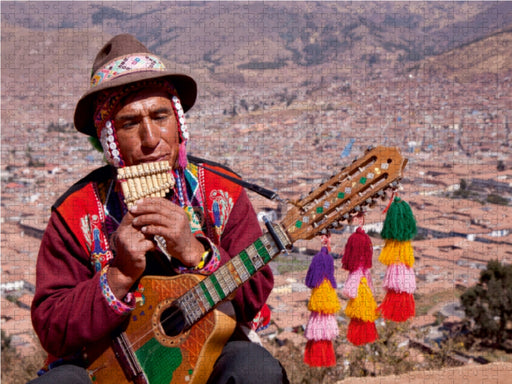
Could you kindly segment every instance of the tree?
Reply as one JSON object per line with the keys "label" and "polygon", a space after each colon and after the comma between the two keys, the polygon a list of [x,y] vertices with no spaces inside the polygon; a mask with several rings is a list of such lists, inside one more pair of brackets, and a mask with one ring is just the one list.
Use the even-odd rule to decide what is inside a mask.
{"label": "tree", "polygon": [[474,322],[475,331],[478,336],[488,338],[492,340],[496,346],[501,347],[506,339],[507,329],[507,322],[512,320],[512,265],[504,265],[496,260],[492,260],[487,264],[487,268],[481,272],[479,282],[474,286],[466,290],[461,297],[461,303],[464,309],[466,316]]}

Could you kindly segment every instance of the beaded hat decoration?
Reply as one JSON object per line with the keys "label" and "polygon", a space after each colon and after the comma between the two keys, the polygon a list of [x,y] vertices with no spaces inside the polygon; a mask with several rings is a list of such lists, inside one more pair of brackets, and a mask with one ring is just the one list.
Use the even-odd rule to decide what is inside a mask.
{"label": "beaded hat decoration", "polygon": [[144,88],[159,88],[169,93],[178,127],[180,146],[179,144],[178,166],[183,169],[187,167],[186,148],[186,144],[189,138],[189,134],[182,105],[174,87],[170,82],[164,79],[152,79],[128,84],[122,87],[100,93],[96,100],[96,107],[94,115],[94,124],[96,128],[96,134],[102,146],[107,162],[117,168],[125,165],[120,151],[114,124],[114,115],[119,107],[122,100],[128,95]]}
{"label": "beaded hat decoration", "polygon": [[114,37],[103,46],[95,58],[90,79],[90,87],[83,95],[76,105],[74,117],[74,123],[77,130],[92,137],[99,138],[99,132],[95,123],[97,108],[100,103],[96,99],[107,91],[118,91],[125,86],[147,80],[165,80],[174,87],[174,95],[179,99],[182,111],[186,112],[194,105],[197,94],[197,87],[195,81],[187,75],[175,73],[168,69],[169,65],[160,57],[151,52],[133,36],[128,34],[121,34]]}

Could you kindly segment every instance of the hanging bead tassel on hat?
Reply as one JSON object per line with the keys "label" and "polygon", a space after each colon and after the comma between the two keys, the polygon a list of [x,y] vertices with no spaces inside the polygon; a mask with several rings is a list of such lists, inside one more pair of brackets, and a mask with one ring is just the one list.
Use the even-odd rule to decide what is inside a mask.
{"label": "hanging bead tassel on hat", "polygon": [[377,306],[372,293],[372,284],[370,272],[372,265],[372,261],[373,249],[370,237],[365,233],[362,227],[358,227],[354,233],[348,238],[345,248],[342,260],[342,268],[350,272],[342,292],[342,294],[350,298],[345,310],[345,314],[351,319],[347,331],[347,340],[357,346],[373,342],[378,339],[378,335],[375,322],[378,317],[376,310]]}
{"label": "hanging bead tassel on hat", "polygon": [[332,341],[338,336],[339,330],[335,315],[341,308],[340,302],[335,289],[337,287],[334,275],[334,262],[332,257],[329,253],[329,245],[325,244],[321,249],[314,257],[307,272],[305,284],[313,290],[308,305],[311,314],[305,332],[305,336],[307,340],[304,356],[304,362],[309,365],[315,367],[330,367],[336,365],[336,361],[334,349]]}
{"label": "hanging bead tassel on hat", "polygon": [[387,212],[381,235],[385,243],[378,260],[387,267],[383,286],[387,291],[384,299],[378,308],[379,313],[386,319],[397,322],[404,322],[415,315],[415,303],[413,295],[416,289],[415,273],[413,269],[414,261],[414,254],[411,242],[417,231],[415,218],[409,204],[398,197],[394,197]]}

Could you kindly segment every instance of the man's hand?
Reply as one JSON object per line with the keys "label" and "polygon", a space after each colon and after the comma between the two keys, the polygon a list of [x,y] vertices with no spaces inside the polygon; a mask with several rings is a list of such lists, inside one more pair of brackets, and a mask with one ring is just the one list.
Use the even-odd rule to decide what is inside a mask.
{"label": "man's hand", "polygon": [[175,204],[166,199],[160,198],[146,198],[136,203],[129,212],[134,216],[133,222],[133,226],[140,229],[145,235],[150,236],[160,235],[166,240],[167,246],[167,250],[171,255],[179,260],[186,266],[192,267],[198,264],[204,251],[203,245],[195,238],[190,229],[189,218],[183,209]]}
{"label": "man's hand", "polygon": [[155,250],[156,246],[153,239],[155,235],[160,235],[165,239],[168,253],[179,260],[186,266],[192,267],[199,264],[204,248],[191,232],[188,217],[182,208],[164,198],[145,198],[137,202],[124,217],[113,238],[113,244],[116,250],[116,256],[108,273],[109,284],[117,298],[124,297],[132,286],[143,273],[146,265],[145,255],[147,251]]}
{"label": "man's hand", "polygon": [[144,235],[133,223],[134,217],[129,211],[123,218],[118,228],[113,234],[111,238],[111,244],[117,255],[110,266],[107,276],[111,290],[117,298],[123,298],[129,291],[132,286],[140,277],[145,270],[146,262],[145,253],[155,249],[155,245],[151,237]]}

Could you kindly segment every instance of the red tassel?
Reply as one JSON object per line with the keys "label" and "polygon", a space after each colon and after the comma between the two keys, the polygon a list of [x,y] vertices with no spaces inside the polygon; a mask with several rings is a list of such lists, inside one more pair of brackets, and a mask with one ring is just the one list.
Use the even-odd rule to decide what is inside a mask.
{"label": "red tassel", "polygon": [[365,233],[362,227],[358,227],[354,233],[348,238],[342,259],[342,265],[343,269],[353,272],[360,268],[369,269],[372,267],[372,261],[373,249],[370,237]]}
{"label": "red tassel", "polygon": [[350,321],[347,332],[347,337],[348,341],[354,345],[358,346],[373,342],[378,339],[378,335],[376,327],[375,322],[365,321],[355,318]]}
{"label": "red tassel", "polygon": [[385,319],[397,322],[404,322],[415,315],[415,303],[413,294],[411,294],[404,292],[397,292],[393,290],[388,290],[384,299],[377,310]]}
{"label": "red tassel", "polygon": [[315,367],[331,367],[336,365],[336,361],[334,349],[333,345],[331,340],[318,340],[320,341],[309,340],[306,345],[304,357],[304,362],[310,366]]}

